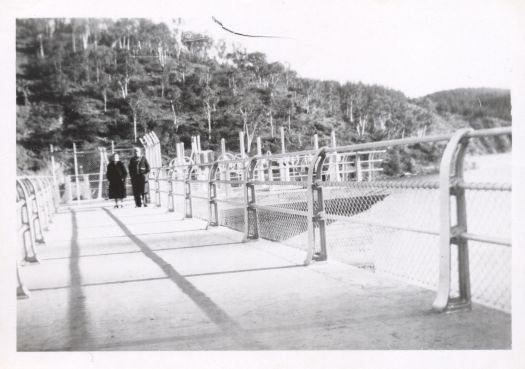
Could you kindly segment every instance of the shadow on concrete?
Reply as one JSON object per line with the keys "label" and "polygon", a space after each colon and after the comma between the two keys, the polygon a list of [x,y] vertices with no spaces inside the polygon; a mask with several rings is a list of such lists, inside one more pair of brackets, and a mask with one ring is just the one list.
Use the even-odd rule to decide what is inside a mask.
{"label": "shadow on concrete", "polygon": [[[268,267],[262,268],[258,268],[235,270],[231,270],[214,272],[195,274],[181,275],[181,277],[185,278],[202,277],[215,275],[234,274],[239,273],[256,272],[272,270],[286,269],[291,268],[304,267],[304,265],[286,265],[288,266]],[[93,283],[89,283],[83,284],[79,287],[92,287],[110,285],[152,281],[165,280],[169,277],[157,277],[155,278],[148,278],[138,279],[124,280],[105,282]],[[39,292],[72,288],[74,286],[56,286],[58,287],[36,288],[32,289],[31,292]]]}
{"label": "shadow on concrete", "polygon": [[142,241],[136,236],[109,210],[104,208],[104,209],[119,226],[129,238],[133,242],[140,248],[144,255],[154,262],[164,272],[167,277],[177,285],[183,293],[187,295],[212,322],[216,324],[225,335],[229,336],[234,340],[242,347],[249,347],[253,349],[266,349],[263,345],[252,337],[235,321],[211,299],[175,270],[172,265],[159,256]]}
{"label": "shadow on concrete", "polygon": [[79,263],[80,250],[78,240],[78,229],[76,211],[70,208],[72,224],[71,248],[69,265],[70,277],[70,287],[68,308],[69,336],[70,339],[69,344],[64,350],[72,350],[80,348],[87,339],[89,334],[87,330],[87,314],[85,304],[85,297],[82,290],[82,278]]}

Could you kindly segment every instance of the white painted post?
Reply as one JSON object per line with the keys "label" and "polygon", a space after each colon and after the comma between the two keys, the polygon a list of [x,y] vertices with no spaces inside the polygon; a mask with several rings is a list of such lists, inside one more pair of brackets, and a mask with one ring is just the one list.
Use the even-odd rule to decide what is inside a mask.
{"label": "white painted post", "polygon": [[[330,160],[330,177],[331,181],[340,181],[339,174],[338,161],[338,157],[337,152],[334,151],[331,155]],[[335,131],[331,131],[331,147],[335,149],[337,147],[336,140]]]}
{"label": "white painted post", "polygon": [[[280,179],[281,181],[285,181],[289,179],[289,174],[287,168],[288,166],[285,165],[285,161],[287,161],[287,159],[283,157],[283,158],[279,159],[279,165]],[[281,153],[284,154],[286,153],[284,127],[280,127],[281,145]]]}
{"label": "white painted post", "polygon": [[55,200],[54,202],[55,208],[57,208],[59,204],[60,200],[60,194],[57,181],[56,174],[56,165],[54,155],[54,149],[53,145],[50,145],[51,157],[52,170],[53,186],[53,192]]}
{"label": "white painted post", "polygon": [[112,139],[111,144],[111,151],[113,155],[115,151],[114,145],[114,141]]}
{"label": "white painted post", "polygon": [[239,133],[240,146],[240,150],[241,158],[245,159],[244,158],[246,157],[245,146],[244,137],[244,133],[245,132],[241,131]]}
{"label": "white painted post", "polygon": [[225,139],[223,138],[221,138],[221,152],[223,159],[225,156],[226,152]]}
{"label": "white painted post", "polygon": [[314,149],[317,150],[319,149],[318,138],[318,134],[314,134]]}
{"label": "white painted post", "polygon": [[356,168],[356,178],[358,182],[361,182],[363,178],[362,177],[362,168],[360,154],[359,152],[356,152],[356,158],[355,162]]}
{"label": "white painted post", "polygon": [[99,150],[100,160],[99,178],[98,191],[97,199],[102,199],[102,191],[103,185],[102,187],[104,172],[104,165],[103,150],[104,148],[99,147],[98,150]]}
{"label": "white painted post", "polygon": [[74,143],[73,142],[74,160],[74,166],[75,178],[76,190],[77,200],[77,204],[79,204],[80,200],[80,190],[78,180],[79,173],[78,172],[78,166],[77,155],[76,144]]}
{"label": "white painted post", "polygon": [[[257,172],[257,177],[259,181],[264,181],[264,161],[260,161],[259,168]],[[257,138],[257,156],[261,157],[262,155],[262,145],[261,138],[259,135]]]}
{"label": "white painted post", "polygon": [[[218,169],[220,172],[220,179],[224,181],[225,180],[229,179],[229,175],[228,170],[229,166],[230,165],[227,164],[223,165],[219,165]],[[226,146],[225,139],[221,138],[221,156],[222,160],[226,160]],[[229,186],[220,184],[218,187],[219,190],[224,188],[224,192],[226,196],[228,196],[229,190]]]}
{"label": "white painted post", "polygon": [[281,153],[285,154],[284,153],[286,152],[285,143],[284,127],[280,127],[281,141]]}

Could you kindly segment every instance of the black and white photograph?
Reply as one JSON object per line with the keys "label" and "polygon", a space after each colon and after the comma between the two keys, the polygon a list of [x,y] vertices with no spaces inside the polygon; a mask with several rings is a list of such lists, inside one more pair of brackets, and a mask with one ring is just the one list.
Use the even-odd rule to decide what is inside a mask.
{"label": "black and white photograph", "polygon": [[171,1],[75,3],[31,0],[7,3],[1,34],[4,48],[2,100],[9,133],[2,138],[2,167],[10,168],[2,190],[11,201],[2,212],[2,313],[1,368],[67,368],[77,362],[84,367],[203,368],[382,368],[520,368],[523,344],[523,242],[516,234],[523,225],[523,121],[525,5],[517,1],[312,0],[188,2]]}

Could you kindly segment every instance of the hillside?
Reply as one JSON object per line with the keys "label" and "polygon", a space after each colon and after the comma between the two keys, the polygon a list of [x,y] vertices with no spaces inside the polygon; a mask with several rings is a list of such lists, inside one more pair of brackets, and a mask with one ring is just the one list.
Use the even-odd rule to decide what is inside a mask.
{"label": "hillside", "polygon": [[[264,151],[279,152],[278,132],[280,127],[285,127],[288,150],[311,148],[313,133],[319,134],[321,145],[328,144],[330,132],[335,129],[339,144],[373,141],[453,131],[458,128],[470,126],[475,128],[510,125],[510,91],[487,89],[466,89],[438,92],[419,99],[408,99],[402,92],[375,85],[306,79],[279,62],[268,62],[265,55],[257,52],[248,53],[240,46],[226,44],[199,33],[184,30],[179,19],[168,24],[155,23],[145,19],[18,19],[17,24],[16,43],[17,51],[17,167],[19,171],[34,171],[42,168],[50,143],[60,149],[71,148],[73,143],[87,150],[112,141],[128,145],[147,132],[154,130],[161,140],[165,161],[174,156],[176,142],[183,142],[190,148],[191,135],[200,134],[204,149],[219,150],[221,138],[225,138],[229,148],[238,150],[238,131],[245,131],[248,152],[255,153],[255,137],[262,136]],[[480,151],[508,150],[509,142],[488,143]],[[399,153],[404,164],[408,155],[417,155],[416,151]],[[393,169],[393,174],[411,169],[403,166]],[[425,148],[429,157],[433,157],[434,148]]]}

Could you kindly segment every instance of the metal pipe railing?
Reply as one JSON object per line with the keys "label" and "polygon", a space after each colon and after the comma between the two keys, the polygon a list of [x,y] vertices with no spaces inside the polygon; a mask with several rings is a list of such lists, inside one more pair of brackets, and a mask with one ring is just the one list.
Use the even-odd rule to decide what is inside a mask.
{"label": "metal pipe railing", "polygon": [[[36,247],[37,242],[43,244],[44,242],[43,230],[47,230],[56,211],[56,196],[57,190],[54,185],[55,182],[50,177],[34,176],[26,176],[16,178],[16,189],[17,233],[19,246],[22,252],[24,262],[33,263],[39,262]],[[17,273],[17,296],[20,298],[28,298],[31,292],[23,282],[19,260],[16,267]]]}
{"label": "metal pipe railing", "polygon": [[[184,213],[186,217],[194,217],[194,200],[207,200],[207,211],[198,213],[213,227],[221,224],[220,204],[231,206],[242,226],[245,240],[260,238],[260,213],[275,214],[275,218],[285,216],[304,220],[305,228],[300,230],[307,235],[305,264],[328,259],[327,233],[329,224],[336,222],[350,223],[427,235],[431,237],[440,236],[438,290],[434,307],[436,311],[470,308],[471,302],[469,274],[468,240],[510,246],[510,239],[467,232],[466,221],[467,213],[465,191],[492,191],[511,192],[511,185],[504,183],[477,183],[465,182],[463,178],[463,161],[470,139],[512,134],[511,127],[477,130],[462,130],[452,134],[374,142],[271,155],[258,155],[237,159],[217,160],[212,163],[198,163],[161,167],[168,175],[163,178],[156,177],[154,181],[167,183],[168,209],[175,211],[175,197],[184,197]],[[335,213],[325,191],[350,189],[365,194],[360,196],[376,196],[379,202],[393,191],[414,190],[438,191],[440,200],[439,219],[428,227],[423,225],[397,224],[358,218],[353,213],[343,214]],[[441,161],[439,179],[422,178],[385,179],[361,181],[363,173],[377,171],[373,168],[359,167],[346,168],[346,172],[356,174],[354,178],[339,176],[334,177],[332,173],[341,173],[341,168],[326,170],[327,166],[340,165],[341,159],[334,160],[334,155],[347,158],[384,153],[387,148],[413,145],[421,143],[446,145]],[[269,193],[293,193],[296,206],[285,206],[278,203],[263,203]],[[451,245],[458,245],[458,268],[451,268]],[[451,297],[451,282],[454,278],[458,280],[459,297]],[[371,165],[381,161],[375,155],[368,158]],[[177,192],[173,189],[176,184],[183,184],[184,190]],[[348,165],[357,165],[360,161],[356,160]],[[457,270],[457,276],[452,276],[452,270]],[[157,193],[162,193],[157,183]],[[454,219],[457,224],[451,224]]]}

